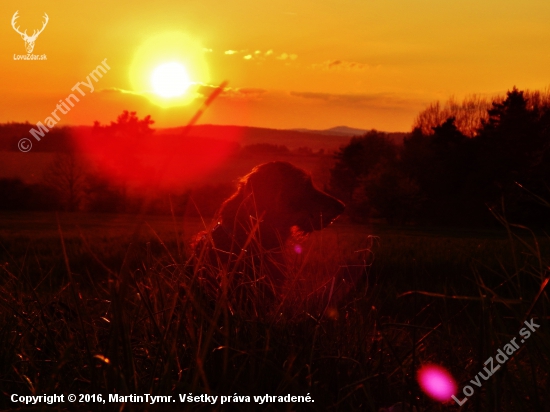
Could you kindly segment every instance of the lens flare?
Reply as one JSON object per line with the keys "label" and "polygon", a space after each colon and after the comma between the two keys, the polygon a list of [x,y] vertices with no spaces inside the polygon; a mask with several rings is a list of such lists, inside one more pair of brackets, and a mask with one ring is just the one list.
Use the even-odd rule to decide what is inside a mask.
{"label": "lens flare", "polygon": [[452,395],[456,393],[457,386],[453,378],[447,370],[440,366],[436,365],[425,365],[417,372],[417,379],[422,390],[429,396],[438,401],[443,402],[449,401]]}

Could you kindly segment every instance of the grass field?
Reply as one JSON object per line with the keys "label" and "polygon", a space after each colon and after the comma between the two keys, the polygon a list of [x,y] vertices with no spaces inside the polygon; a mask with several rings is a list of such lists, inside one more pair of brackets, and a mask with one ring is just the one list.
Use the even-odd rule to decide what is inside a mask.
{"label": "grass field", "polygon": [[[457,403],[441,404],[424,395],[416,381],[416,372],[422,364],[433,363],[446,367],[458,382],[457,399],[463,399],[462,387],[469,384],[475,391],[459,410],[483,411],[541,411],[549,409],[550,331],[548,296],[541,288],[548,279],[550,241],[543,236],[534,237],[525,229],[478,231],[363,226],[338,223],[303,242],[301,254],[288,252],[289,289],[283,301],[267,307],[260,302],[242,302],[242,307],[224,296],[213,299],[200,288],[187,246],[193,234],[204,228],[203,221],[183,217],[67,214],[15,213],[0,214],[0,409],[13,408],[8,394],[148,394],[156,395],[207,394],[232,398],[223,405],[187,404],[185,410],[285,410],[376,411],[402,401],[422,411],[458,410]],[[484,362],[513,338],[518,336],[524,320],[533,318],[540,327],[501,368],[478,387],[469,382],[485,367]],[[314,403],[254,403],[253,395],[311,395]],[[121,404],[73,404],[71,410],[120,410]],[[182,410],[180,403],[152,405],[149,410]],[[125,410],[142,410],[143,404],[126,403]]]}

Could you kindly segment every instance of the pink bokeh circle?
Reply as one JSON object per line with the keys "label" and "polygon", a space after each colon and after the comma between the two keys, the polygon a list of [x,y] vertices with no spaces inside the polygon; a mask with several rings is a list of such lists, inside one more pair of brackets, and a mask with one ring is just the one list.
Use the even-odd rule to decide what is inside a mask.
{"label": "pink bokeh circle", "polygon": [[449,401],[456,392],[457,388],[455,381],[449,372],[444,368],[440,366],[431,364],[428,364],[423,366],[418,370],[417,379],[422,390],[429,396],[438,401],[443,402]]}

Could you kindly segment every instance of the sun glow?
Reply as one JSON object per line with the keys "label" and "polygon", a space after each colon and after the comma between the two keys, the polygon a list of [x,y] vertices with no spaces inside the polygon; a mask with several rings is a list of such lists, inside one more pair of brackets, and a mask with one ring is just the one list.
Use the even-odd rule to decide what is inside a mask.
{"label": "sun glow", "polygon": [[197,92],[200,84],[208,84],[210,80],[208,67],[205,57],[205,48],[196,40],[181,32],[168,32],[151,37],[137,49],[130,67],[130,80],[134,92],[145,96],[152,102],[163,107],[180,106],[190,104],[196,97],[204,97]]}
{"label": "sun glow", "polygon": [[151,84],[155,93],[160,96],[166,98],[178,97],[183,95],[187,90],[191,84],[186,70],[184,66],[176,62],[169,62],[171,63],[166,63],[159,66],[154,70],[151,76]]}

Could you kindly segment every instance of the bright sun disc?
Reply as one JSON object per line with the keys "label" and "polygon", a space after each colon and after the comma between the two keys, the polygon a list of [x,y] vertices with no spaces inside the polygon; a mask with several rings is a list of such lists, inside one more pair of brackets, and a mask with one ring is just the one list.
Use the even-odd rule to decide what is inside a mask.
{"label": "bright sun disc", "polygon": [[129,78],[132,90],[137,94],[146,97],[154,104],[164,108],[183,106],[190,104],[203,96],[199,91],[201,85],[210,83],[210,78],[205,49],[199,41],[183,32],[177,31],[169,31],[149,37],[137,48],[129,68]]}
{"label": "bright sun disc", "polygon": [[184,66],[175,62],[169,62],[171,63],[166,63],[159,66],[154,70],[151,76],[151,84],[153,89],[156,94],[162,97],[167,98],[182,96],[187,90],[191,84],[187,73]]}

